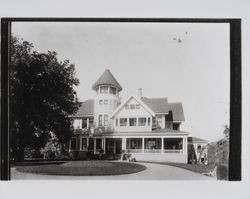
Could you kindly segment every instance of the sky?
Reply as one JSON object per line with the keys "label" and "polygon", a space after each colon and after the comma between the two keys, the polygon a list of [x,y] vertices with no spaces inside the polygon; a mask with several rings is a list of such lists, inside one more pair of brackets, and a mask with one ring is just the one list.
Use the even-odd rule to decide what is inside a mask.
{"label": "sky", "polygon": [[223,138],[224,125],[229,125],[230,67],[229,24],[199,23],[119,23],[79,22],[75,23],[49,22],[14,22],[12,26],[12,33],[32,43],[38,52],[56,51],[60,60],[68,59],[76,66],[76,77],[80,79],[80,84],[76,89],[79,100],[83,101],[90,98],[94,98],[95,92],[90,88],[106,68],[110,70],[123,88],[119,95],[124,99],[137,92],[140,87],[144,97],[168,97],[169,102],[182,102],[184,111],[185,121],[181,126],[181,130],[189,132],[193,136],[213,141]]}

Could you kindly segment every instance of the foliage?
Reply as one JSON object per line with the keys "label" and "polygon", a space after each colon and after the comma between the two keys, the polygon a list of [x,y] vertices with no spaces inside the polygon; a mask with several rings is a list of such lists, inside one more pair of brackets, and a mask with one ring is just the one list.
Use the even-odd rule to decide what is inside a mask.
{"label": "foliage", "polygon": [[229,134],[230,130],[229,126],[225,125],[225,130],[224,128],[223,134],[225,135],[224,138],[219,140],[219,141],[211,143],[208,146],[208,163],[207,167],[211,172],[216,174],[218,180],[224,179],[224,180],[228,179],[228,174],[229,154]]}
{"label": "foliage", "polygon": [[12,144],[11,142],[12,155],[19,159],[23,159],[23,154],[25,147],[37,148],[44,147],[50,137],[50,131],[55,134],[59,141],[63,143],[70,139],[73,131],[71,123],[67,116],[76,112],[80,104],[74,100],[75,93],[73,87],[78,85],[79,81],[75,76],[75,66],[67,60],[62,62],[58,61],[56,52],[39,53],[33,50],[33,45],[14,36],[12,36],[11,43],[11,60],[10,83],[11,120],[11,128]]}

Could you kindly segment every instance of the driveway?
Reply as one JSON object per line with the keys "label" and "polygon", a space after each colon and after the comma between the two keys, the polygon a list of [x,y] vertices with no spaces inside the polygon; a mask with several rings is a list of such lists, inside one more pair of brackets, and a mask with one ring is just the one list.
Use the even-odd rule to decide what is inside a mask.
{"label": "driveway", "polygon": [[122,175],[104,176],[65,176],[47,175],[24,173],[18,171],[14,168],[11,169],[11,179],[14,180],[215,180],[215,178],[210,177],[206,176],[183,169],[171,166],[151,163],[138,163],[144,165],[148,168],[145,170],[137,173],[131,174]]}

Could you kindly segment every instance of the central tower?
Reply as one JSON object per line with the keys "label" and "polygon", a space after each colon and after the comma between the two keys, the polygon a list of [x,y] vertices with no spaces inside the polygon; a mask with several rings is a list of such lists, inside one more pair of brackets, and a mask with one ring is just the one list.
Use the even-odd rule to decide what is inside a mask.
{"label": "central tower", "polygon": [[96,127],[103,127],[108,128],[108,127],[112,128],[113,127],[113,123],[110,118],[111,115],[114,111],[119,105],[121,100],[119,96],[119,92],[123,89],[122,88],[118,82],[110,71],[110,70],[106,69],[104,72],[94,84],[91,88],[96,91],[96,95],[94,101],[94,122]]}

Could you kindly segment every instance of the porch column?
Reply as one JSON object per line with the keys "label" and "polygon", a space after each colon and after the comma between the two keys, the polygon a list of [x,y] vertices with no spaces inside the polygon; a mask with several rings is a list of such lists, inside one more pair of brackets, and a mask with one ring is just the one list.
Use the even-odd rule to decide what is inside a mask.
{"label": "porch column", "polygon": [[87,118],[87,129],[89,129],[89,118]]}
{"label": "porch column", "polygon": [[164,138],[162,136],[161,141],[161,153],[164,153]]}
{"label": "porch column", "polygon": [[89,137],[87,137],[87,150],[89,146]]}
{"label": "porch column", "polygon": [[80,138],[80,143],[79,150],[82,150],[82,137],[80,135],[79,140]]}
{"label": "porch column", "polygon": [[187,150],[188,146],[187,148],[187,137],[184,137],[183,140],[183,154],[187,154],[188,153]]}
{"label": "porch column", "polygon": [[124,150],[125,152],[126,148],[126,138],[122,138],[122,150]]}
{"label": "porch column", "polygon": [[94,155],[96,152],[96,138],[94,138]]}
{"label": "porch column", "polygon": [[145,149],[144,142],[144,136],[142,139],[142,153],[144,153],[144,147]]}
{"label": "porch column", "polygon": [[106,149],[105,144],[106,139],[104,138],[102,138],[102,147],[104,155],[105,153],[105,147]]}

